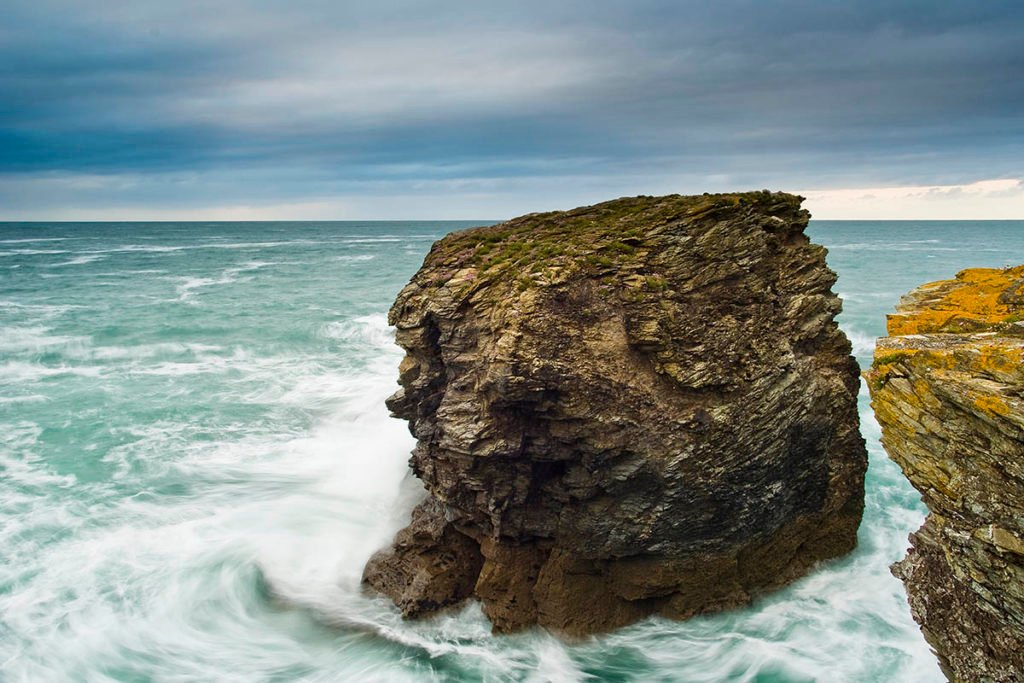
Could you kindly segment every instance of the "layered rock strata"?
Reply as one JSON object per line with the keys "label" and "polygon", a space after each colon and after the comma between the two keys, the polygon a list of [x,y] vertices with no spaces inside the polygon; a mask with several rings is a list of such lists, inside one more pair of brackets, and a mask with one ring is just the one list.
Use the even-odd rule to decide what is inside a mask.
{"label": "layered rock strata", "polygon": [[539,624],[570,636],[604,631],[655,613],[675,618],[746,604],[754,594],[803,576],[815,563],[852,550],[862,512],[866,456],[855,403],[859,379],[848,341],[833,321],[842,304],[831,291],[836,276],[825,265],[825,250],[803,234],[809,215],[791,194],[761,193],[627,198],[565,212],[526,215],[499,225],[453,233],[436,243],[388,316],[407,355],[400,366],[400,390],[387,402],[394,415],[408,420],[417,441],[410,465],[429,493],[391,547],[375,555],[365,568],[364,582],[389,597],[411,618],[475,596],[499,633]]}
{"label": "layered rock strata", "polygon": [[905,296],[888,320],[888,337],[879,340],[868,377],[875,413],[882,427],[882,444],[922,495],[930,512],[920,530],[911,535],[912,546],[906,558],[893,566],[893,571],[906,585],[912,612],[952,681],[1024,681],[1024,399],[1024,266],[1006,269],[972,269],[959,272],[955,279],[927,284]]}

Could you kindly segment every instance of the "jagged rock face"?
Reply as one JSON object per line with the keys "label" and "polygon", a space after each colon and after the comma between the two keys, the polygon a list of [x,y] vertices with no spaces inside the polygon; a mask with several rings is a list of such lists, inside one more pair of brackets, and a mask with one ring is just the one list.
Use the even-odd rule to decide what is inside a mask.
{"label": "jagged rock face", "polygon": [[410,463],[430,494],[393,546],[370,559],[363,578],[414,617],[475,595],[499,632],[513,631],[537,623],[570,636],[606,630],[654,613],[678,618],[744,604],[753,594],[803,575],[814,563],[852,550],[862,511],[866,457],[855,403],[859,380],[849,343],[832,319],[841,310],[823,247],[811,244],[803,232],[809,216],[796,196],[766,193],[628,198],[562,213],[532,214],[502,224],[449,235],[435,244],[420,270],[398,296],[389,317],[407,354],[400,368],[401,390],[387,402],[394,415],[408,420],[418,441]]}
{"label": "jagged rock face", "polygon": [[1024,399],[1024,324],[1024,266],[1009,269],[976,269],[961,271],[955,279],[927,284],[905,296],[888,320],[889,337],[878,340],[873,367],[868,376],[875,411],[882,428],[884,447],[924,498],[930,512],[922,528],[910,536],[912,545],[907,557],[892,568],[906,586],[912,612],[952,681],[1024,681]]}

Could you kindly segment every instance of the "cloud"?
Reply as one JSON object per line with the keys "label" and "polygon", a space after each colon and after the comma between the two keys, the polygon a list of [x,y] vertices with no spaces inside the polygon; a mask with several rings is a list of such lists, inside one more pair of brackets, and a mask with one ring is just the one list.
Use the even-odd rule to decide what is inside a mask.
{"label": "cloud", "polygon": [[[967,185],[980,179],[1024,176],[1024,65],[1018,43],[1024,28],[1024,4],[999,0],[984,3],[880,2],[841,3],[724,1],[719,3],[581,0],[556,3],[527,0],[507,6],[462,2],[293,2],[217,0],[75,2],[39,0],[13,3],[0,30],[0,182],[1,218],[73,209],[123,211],[152,207],[281,206],[353,207],[345,197],[368,190],[373,197],[421,197],[423,212],[437,204],[419,189],[434,182],[446,204],[483,201],[465,189],[494,182],[501,197],[493,213],[530,211],[554,200],[550,188],[559,187],[566,202],[601,192],[699,191],[763,186],[828,188]],[[66,187],[48,196],[40,189],[57,178],[111,178],[87,197]]]}
{"label": "cloud", "polygon": [[1001,219],[1024,220],[1024,179],[991,179],[960,185],[916,186],[798,191],[807,198],[805,205],[817,219],[936,219]]}

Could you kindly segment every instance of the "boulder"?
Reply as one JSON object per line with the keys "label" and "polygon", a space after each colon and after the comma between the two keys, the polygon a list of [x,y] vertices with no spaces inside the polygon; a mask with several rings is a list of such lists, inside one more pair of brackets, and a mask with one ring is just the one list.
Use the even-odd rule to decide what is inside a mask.
{"label": "boulder", "polygon": [[538,624],[571,637],[605,631],[655,613],[677,619],[745,604],[756,594],[802,576],[816,563],[852,550],[862,512],[866,452],[858,427],[858,371],[849,342],[833,320],[841,307],[823,249],[804,235],[809,216],[795,196],[767,191],[741,194],[626,198],[564,212],[531,214],[501,224],[451,234],[436,243],[388,316],[407,355],[399,367],[401,389],[387,401],[393,415],[407,420],[417,442],[410,464],[429,494],[392,546],[376,554],[365,567],[364,583],[388,596],[411,618],[475,596],[499,633]]}

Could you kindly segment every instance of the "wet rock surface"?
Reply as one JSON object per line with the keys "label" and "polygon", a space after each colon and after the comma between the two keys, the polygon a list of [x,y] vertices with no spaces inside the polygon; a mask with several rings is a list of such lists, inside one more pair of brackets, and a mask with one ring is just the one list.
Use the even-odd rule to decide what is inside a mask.
{"label": "wet rock surface", "polygon": [[971,269],[960,272],[955,279],[927,284],[905,296],[888,320],[889,337],[879,339],[869,380],[875,412],[883,431],[883,445],[922,496],[930,512],[923,526],[911,536],[912,549],[892,570],[906,585],[912,612],[952,681],[1024,681],[1024,399],[1024,324],[1024,266],[1006,269]]}
{"label": "wet rock surface", "polygon": [[855,408],[859,374],[847,340],[833,321],[842,304],[830,289],[836,277],[825,265],[825,250],[803,235],[809,216],[791,194],[761,193],[628,198],[565,212],[533,214],[491,227],[454,233],[437,242],[389,312],[398,343],[406,350],[396,394],[387,402],[394,415],[408,420],[417,442],[410,464],[429,494],[395,542],[369,560],[364,583],[388,596],[411,618],[475,596],[499,633],[538,624],[569,636],[605,631],[654,613],[679,618],[745,604],[757,593],[803,576],[815,563],[852,550],[862,511],[866,455]]}

